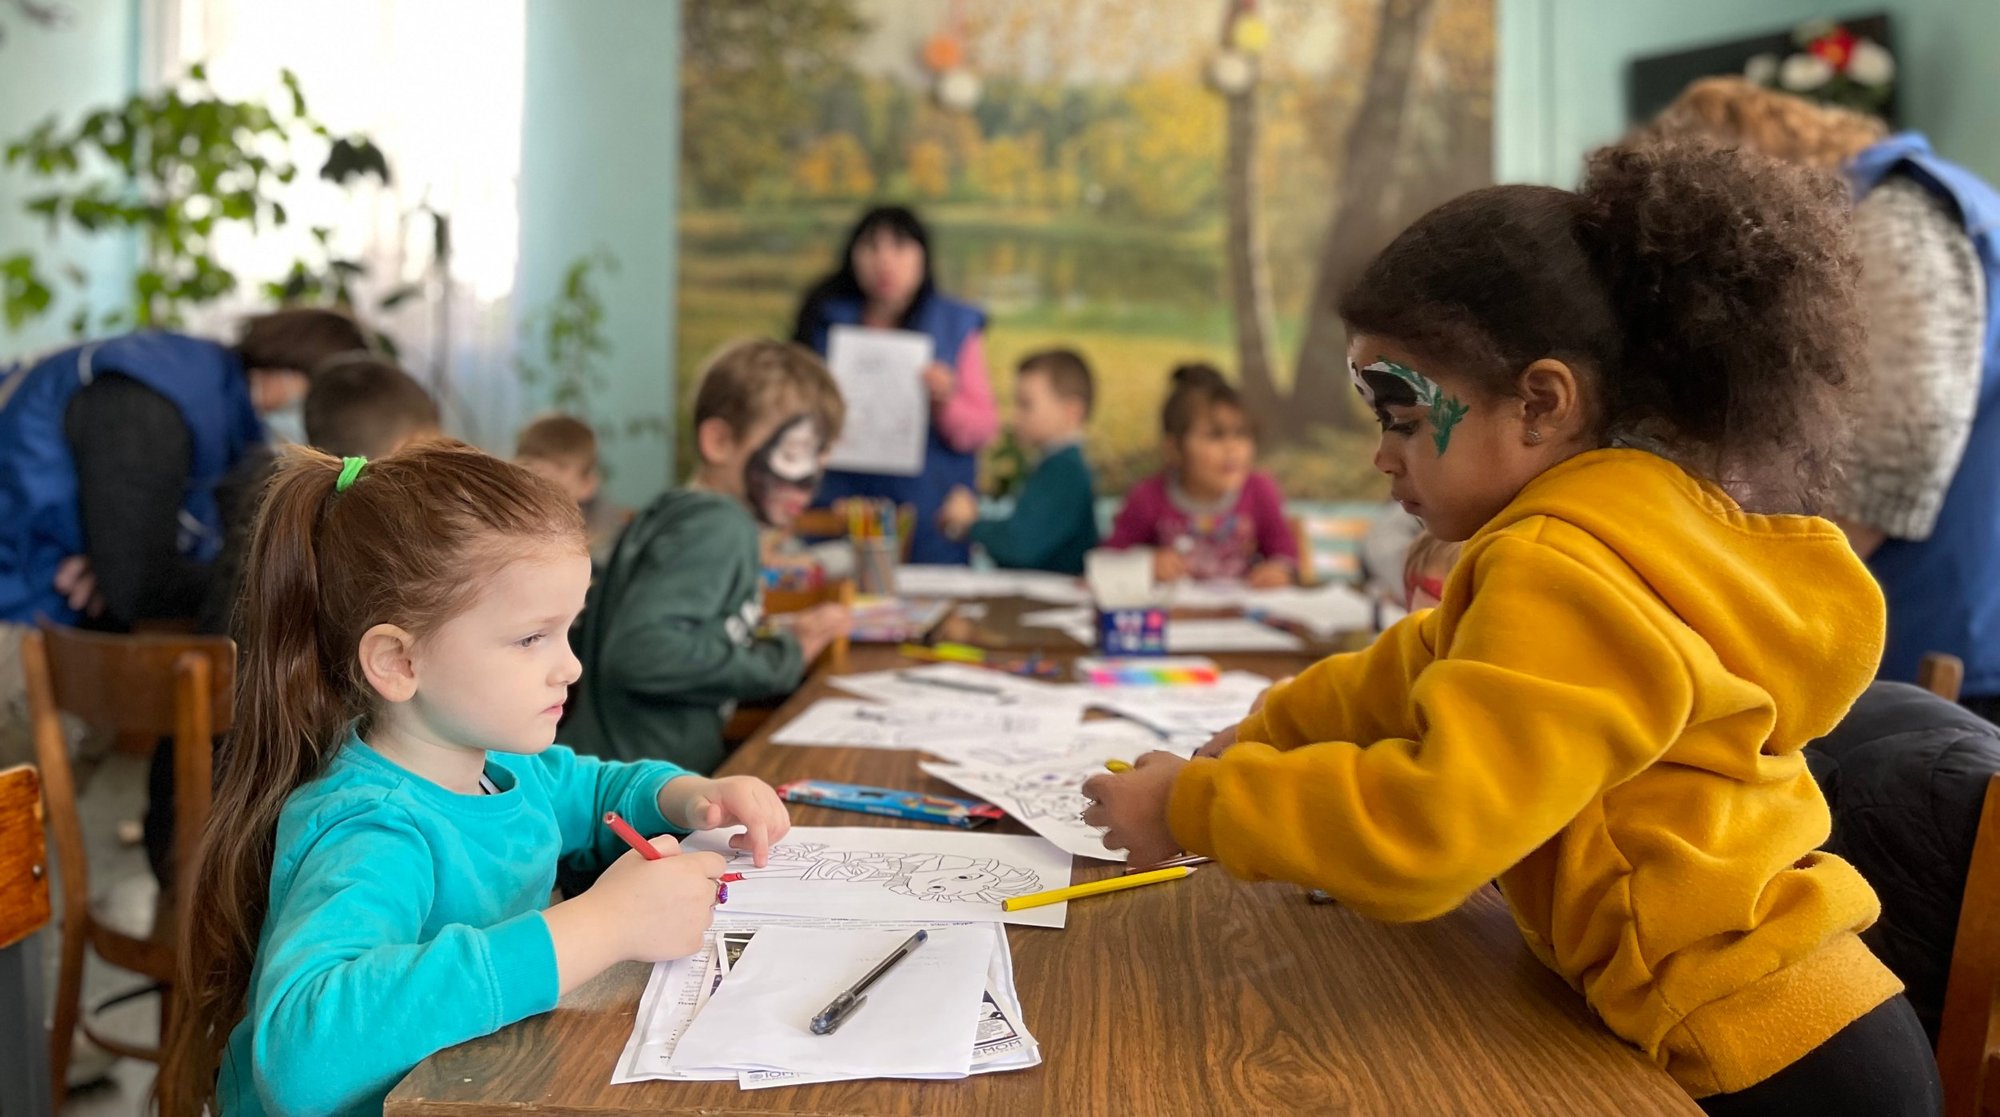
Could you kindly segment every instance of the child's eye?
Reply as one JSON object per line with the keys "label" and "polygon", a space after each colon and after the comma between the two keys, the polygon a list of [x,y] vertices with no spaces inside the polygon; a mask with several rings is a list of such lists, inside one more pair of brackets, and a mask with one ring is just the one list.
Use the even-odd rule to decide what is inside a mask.
{"label": "child's eye", "polygon": [[527,648],[533,647],[545,638],[545,634],[538,632],[516,641],[516,645],[520,647]]}
{"label": "child's eye", "polygon": [[1384,432],[1405,436],[1414,434],[1418,425],[1418,420],[1414,419],[1397,422],[1392,420],[1385,414],[1380,414],[1378,418],[1378,423]]}

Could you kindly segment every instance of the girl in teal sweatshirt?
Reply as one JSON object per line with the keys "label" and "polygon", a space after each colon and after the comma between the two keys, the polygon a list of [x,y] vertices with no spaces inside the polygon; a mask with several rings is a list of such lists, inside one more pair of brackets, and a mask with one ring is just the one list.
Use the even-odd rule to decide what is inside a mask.
{"label": "girl in teal sweatshirt", "polygon": [[[280,465],[261,510],[246,572],[237,732],[228,747],[196,881],[178,988],[185,991],[159,1085],[164,1113],[198,1113],[206,1103],[222,1113],[377,1113],[394,1083],[429,1054],[554,1007],[559,997],[620,960],[661,961],[692,953],[711,922],[723,860],[714,854],[677,854],[650,862],[623,848],[601,819],[616,810],[646,835],[743,824],[733,843],[762,861],[789,824],[781,800],[754,777],[702,778],[663,762],[609,764],[552,744],[568,689],[581,670],[566,641],[591,575],[577,506],[532,473],[456,443],[431,443],[375,463],[296,451]],[[605,872],[587,892],[550,906],[558,861]]]}

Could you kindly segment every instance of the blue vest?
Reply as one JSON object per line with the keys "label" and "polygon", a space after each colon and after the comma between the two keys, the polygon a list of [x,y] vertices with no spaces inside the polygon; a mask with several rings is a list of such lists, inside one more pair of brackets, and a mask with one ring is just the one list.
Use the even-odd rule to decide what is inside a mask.
{"label": "blue vest", "polygon": [[0,371],[0,620],[32,624],[39,615],[64,624],[80,619],[50,584],[62,559],[85,552],[75,463],[65,431],[65,413],[74,394],[100,374],[127,375],[173,403],[191,433],[191,466],[180,511],[182,553],[202,562],[212,560],[221,547],[222,527],[214,486],[264,432],[251,404],[242,362],[231,350],[212,342],[169,333],[147,332],[94,342]]}
{"label": "blue vest", "polygon": [[1902,133],[1869,147],[1846,170],[1857,199],[1892,173],[1903,175],[1956,207],[1982,266],[1986,298],[1984,363],[1969,440],[1931,536],[1923,541],[1887,540],[1868,561],[1888,600],[1888,639],[1880,674],[1886,678],[1913,682],[1921,655],[1932,651],[1952,653],[1966,663],[1965,692],[1968,696],[2000,695],[2000,239],[2000,193],[1963,168],[1936,157],[1921,134]]}
{"label": "blue vest", "polygon": [[[963,564],[969,560],[969,545],[946,538],[937,527],[936,516],[950,490],[957,486],[977,489],[977,454],[954,450],[933,424],[929,432],[922,472],[915,476],[868,474],[836,470],[827,472],[817,499],[823,505],[848,496],[876,497],[914,506],[915,522],[910,553],[912,563]],[[985,326],[985,315],[975,307],[934,293],[922,305],[907,328],[929,335],[934,343],[934,359],[955,368],[960,349],[971,335]],[[807,343],[825,355],[831,325],[859,325],[864,307],[859,299],[828,299]]]}

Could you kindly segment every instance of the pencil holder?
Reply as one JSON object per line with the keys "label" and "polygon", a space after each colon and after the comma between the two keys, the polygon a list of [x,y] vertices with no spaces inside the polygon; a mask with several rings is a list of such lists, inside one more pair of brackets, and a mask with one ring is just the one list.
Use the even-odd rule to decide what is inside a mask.
{"label": "pencil holder", "polygon": [[1150,605],[1098,610],[1098,650],[1105,655],[1127,656],[1166,655],[1168,610],[1163,606]]}
{"label": "pencil holder", "polygon": [[852,540],[854,555],[854,570],[857,592],[861,594],[886,596],[895,594],[895,577],[898,561],[895,539],[885,537],[857,537]]}

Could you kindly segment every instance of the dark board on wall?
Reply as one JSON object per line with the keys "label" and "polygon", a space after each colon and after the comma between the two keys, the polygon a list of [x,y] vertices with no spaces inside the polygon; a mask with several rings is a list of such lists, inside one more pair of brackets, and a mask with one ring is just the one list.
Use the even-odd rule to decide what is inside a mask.
{"label": "dark board on wall", "polygon": [[[1746,62],[1758,54],[1772,53],[1782,57],[1797,51],[1790,26],[1765,34],[1726,41],[1692,49],[1638,58],[1632,62],[1627,75],[1628,121],[1635,124],[1649,119],[1673,100],[1690,83],[1702,77],[1743,73]],[[1871,39],[1894,53],[1889,17],[1885,13],[1837,21],[1859,36]],[[1893,128],[1898,123],[1897,101],[1893,91],[1880,113]]]}

